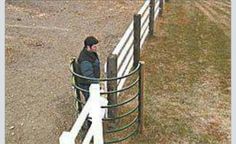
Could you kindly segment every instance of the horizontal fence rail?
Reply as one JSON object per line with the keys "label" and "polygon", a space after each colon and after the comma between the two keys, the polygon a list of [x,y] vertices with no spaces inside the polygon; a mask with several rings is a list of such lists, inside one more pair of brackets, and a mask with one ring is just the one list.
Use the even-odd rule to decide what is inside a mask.
{"label": "horizontal fence rail", "polygon": [[91,140],[93,136],[95,144],[103,144],[103,137],[102,118],[104,117],[105,113],[106,110],[101,108],[101,106],[103,106],[107,105],[108,101],[105,98],[101,97],[100,96],[100,88],[99,84],[92,84],[89,89],[89,91],[91,95],[88,100],[79,116],[74,124],[72,128],[69,132],[65,131],[62,133],[59,139],[60,144],[75,144],[75,140],[78,134],[81,129],[83,124],[86,120],[87,115],[92,117],[92,122],[91,127],[90,127],[86,136],[83,141],[83,144],[88,144]]}
{"label": "horizontal fence rail", "polygon": [[[115,48],[112,53],[113,55],[117,55],[117,76],[119,77],[125,75],[127,75],[132,68],[134,63],[134,54],[133,56],[134,50],[134,20],[132,20],[132,21],[125,32],[123,36]],[[140,49],[144,48],[143,47],[143,45],[150,31],[149,22],[150,24],[150,9],[151,1],[153,0],[146,0],[145,2],[137,14],[141,15],[141,27],[140,40],[141,38],[140,45]],[[160,12],[160,8],[161,0],[154,0],[154,20],[155,20]],[[117,81],[117,89],[122,89],[126,80],[126,78],[122,79]],[[104,67],[105,73],[107,73],[107,65],[106,63]]]}
{"label": "horizontal fence rail", "polygon": [[154,19],[156,19],[158,15],[161,8],[160,7],[160,0],[158,0],[158,1],[155,6],[155,14]]}
{"label": "horizontal fence rail", "polygon": [[[79,79],[83,79],[88,80],[92,82],[104,83],[104,90],[100,91],[97,95],[101,96],[102,99],[106,98],[108,103],[100,105],[100,109],[106,113],[106,117],[102,116],[101,121],[97,117],[95,121],[89,114],[88,120],[92,120],[92,127],[85,138],[85,140],[88,144],[91,139],[93,134],[96,135],[97,133],[93,133],[95,125],[99,126],[101,129],[101,123],[107,122],[112,125],[113,125],[111,129],[104,129],[103,131],[104,135],[109,134],[113,134],[118,132],[122,132],[127,135],[123,137],[115,137],[111,140],[100,140],[101,137],[97,137],[93,140],[98,141],[106,144],[117,143],[121,142],[125,140],[138,133],[142,133],[143,129],[143,107],[144,67],[143,69],[144,63],[140,61],[140,51],[143,47],[145,41],[148,36],[152,36],[154,31],[154,23],[157,19],[158,15],[161,16],[163,11],[163,6],[166,0],[146,0],[143,5],[134,17],[124,34],[116,46],[113,51],[109,56],[104,66],[104,69],[106,76],[105,78],[92,78],[83,76],[78,74],[78,64],[75,57],[71,59],[70,67],[70,71],[72,75],[72,86],[75,92],[74,99],[75,97],[75,103],[76,113],[78,114],[82,112],[84,107],[88,106],[87,102],[81,98],[81,92],[89,92],[90,94],[94,93],[80,87],[79,83]],[[117,98],[120,93],[124,93],[135,86],[138,86],[138,89],[133,96],[118,102]],[[130,103],[135,101],[138,103],[131,108],[127,112],[119,113],[117,112],[118,108],[122,108]],[[127,124],[123,124],[117,128],[116,122],[128,116],[136,116],[129,120]],[[126,79],[135,75],[137,74],[137,78],[133,80],[130,84],[124,86]],[[72,140],[71,134],[66,131],[60,140],[66,143],[64,138],[69,136]],[[72,131],[74,140],[75,134],[80,130],[73,128],[78,126],[73,126]],[[133,130],[129,133],[127,133],[124,131],[130,128]],[[94,116],[96,117],[95,109],[93,109]],[[90,113],[87,107],[85,112]],[[83,114],[83,121],[85,118],[84,114]],[[81,124],[79,124],[79,128],[81,128]],[[101,136],[101,130],[99,135]]]}

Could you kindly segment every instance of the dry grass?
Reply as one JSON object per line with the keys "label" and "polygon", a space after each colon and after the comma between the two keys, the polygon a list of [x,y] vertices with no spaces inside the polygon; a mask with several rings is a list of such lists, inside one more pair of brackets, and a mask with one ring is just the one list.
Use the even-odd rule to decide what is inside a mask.
{"label": "dry grass", "polygon": [[[197,7],[193,7],[193,2],[181,0],[177,1],[173,0],[171,3],[167,3],[165,9],[164,17],[160,19],[156,28],[157,32],[155,36],[149,39],[142,54],[142,58],[145,62],[145,92],[144,111],[145,119],[144,126],[145,126],[143,134],[135,137],[127,141],[127,143],[142,143],[146,144],[163,143],[216,143],[221,144],[230,143],[230,89],[230,60],[230,39],[226,31],[219,26],[220,23],[216,23],[203,13]],[[215,9],[214,12],[220,12]]]}

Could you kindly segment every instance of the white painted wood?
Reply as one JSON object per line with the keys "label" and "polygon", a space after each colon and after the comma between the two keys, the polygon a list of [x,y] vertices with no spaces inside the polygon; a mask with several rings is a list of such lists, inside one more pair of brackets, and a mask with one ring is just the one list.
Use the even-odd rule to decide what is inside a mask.
{"label": "white painted wood", "polygon": [[90,96],[84,107],[76,121],[73,126],[70,132],[63,132],[59,139],[60,144],[75,144],[75,139],[80,130],[88,115],[92,118],[92,124],[83,142],[83,144],[89,144],[93,135],[95,144],[103,144],[103,134],[102,123],[102,119],[105,115],[106,110],[101,108],[101,106],[106,106],[108,103],[108,101],[104,98],[100,96],[100,88],[99,84],[92,84],[89,89],[90,95]]}
{"label": "white painted wood", "polygon": [[59,143],[62,144],[75,144],[75,140],[72,134],[69,132],[64,131],[61,135],[59,139]]}
{"label": "white painted wood", "polygon": [[[92,124],[83,142],[83,144],[89,144],[93,136],[94,140],[94,143],[97,144],[103,144],[103,135],[102,120],[103,116],[104,118],[104,113],[102,109],[101,110],[100,95],[100,88],[99,84],[92,84],[90,87],[90,93],[92,97],[91,102],[92,100],[91,106],[92,106],[89,114],[92,118]],[[107,105],[107,102],[106,103]]]}
{"label": "white painted wood", "polygon": [[80,114],[73,126],[70,132],[74,139],[75,139],[81,128],[83,124],[86,119],[87,115],[88,116],[90,108],[92,105],[91,106],[91,101],[88,101],[85,105],[82,112]]}
{"label": "white painted wood", "polygon": [[133,48],[133,44],[130,51],[125,59],[125,60],[122,65],[117,75],[119,76],[117,77],[124,76],[122,74],[125,70],[126,66],[129,64],[129,60],[133,55],[133,50],[134,52]]}
{"label": "white painted wood", "polygon": [[[107,76],[107,61],[104,65],[104,72],[106,78]],[[102,90],[106,92],[107,90],[107,81],[104,81],[103,83],[104,85],[104,89]]]}
{"label": "white painted wood", "polygon": [[[133,36],[130,37],[126,44],[125,43],[125,42],[128,38],[131,32],[133,33],[133,21],[132,21],[118,44],[113,51],[112,54],[117,54],[117,56],[120,52],[120,56],[118,56],[117,63],[117,68],[119,68],[121,64],[121,66],[120,70],[119,70],[117,75],[118,77],[122,76],[127,75],[132,67],[133,63],[133,45],[129,53],[125,58],[125,56],[128,51],[128,47],[132,44],[133,40]],[[143,25],[141,29],[141,33],[140,36],[142,36],[144,34],[143,38],[141,39],[140,48],[142,49],[144,42],[149,32],[148,25],[149,27],[149,18],[150,10],[149,3],[150,5],[150,0],[146,0],[142,7],[141,8],[137,13],[142,15],[141,20],[141,25]],[[157,17],[160,10],[159,5],[160,7],[160,0],[155,0],[155,9],[154,20]],[[117,81],[121,81],[118,86],[118,90],[122,88],[125,82],[126,78]],[[131,56],[132,58],[132,59],[130,63],[128,63]],[[125,68],[128,64],[128,68],[126,70]],[[122,64],[123,59],[125,59],[125,60]],[[124,75],[121,74],[125,71]],[[147,19],[145,23],[145,21],[146,17]]]}
{"label": "white painted wood", "polygon": [[157,22],[157,19],[156,19],[160,11],[160,9],[159,7],[155,13],[154,18]]}
{"label": "white painted wood", "polygon": [[147,30],[144,32],[144,35],[142,39],[141,38],[140,47],[142,50],[144,42],[149,32],[149,29],[145,29]]}
{"label": "white painted wood", "polygon": [[[125,75],[127,75],[130,71],[133,65],[134,60],[133,62],[133,55],[132,58],[124,74]],[[123,86],[126,80],[126,78],[125,78],[121,79],[121,80],[117,88],[118,90],[122,89]],[[119,93],[118,94],[119,96]]]}
{"label": "white painted wood", "polygon": [[129,52],[129,48],[133,43],[134,38],[133,35],[129,38],[129,40],[128,41],[122,50],[121,53],[117,59],[117,68],[119,68],[121,64],[121,62],[124,61],[122,60],[126,58],[125,55]]}
{"label": "white painted wood", "polygon": [[121,39],[118,44],[113,51],[112,54],[114,54],[118,55],[120,51],[121,51],[124,44],[124,43],[129,36],[131,32],[132,34],[133,30],[133,20],[129,26]]}
{"label": "white painted wood", "polygon": [[144,15],[143,14],[147,8],[148,7],[149,7],[150,0],[146,0],[142,7],[141,8],[138,12],[138,14]]}
{"label": "white painted wood", "polygon": [[155,12],[160,6],[160,0],[158,0],[155,4]]}
{"label": "white painted wood", "polygon": [[146,10],[144,14],[141,18],[141,27],[147,18],[149,20],[150,7],[147,9],[147,12]]}
{"label": "white painted wood", "polygon": [[149,18],[144,24],[142,28],[141,29],[140,38],[144,33],[146,28],[149,29],[148,26],[149,28]]}
{"label": "white painted wood", "polygon": [[92,125],[91,127],[88,131],[82,143],[83,144],[89,144],[93,136],[93,131],[95,130],[92,129]]}

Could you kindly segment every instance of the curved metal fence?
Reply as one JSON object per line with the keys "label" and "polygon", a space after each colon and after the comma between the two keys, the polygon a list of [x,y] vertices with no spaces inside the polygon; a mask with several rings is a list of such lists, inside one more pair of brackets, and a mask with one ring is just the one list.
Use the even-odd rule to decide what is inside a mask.
{"label": "curved metal fence", "polygon": [[[123,36],[111,54],[110,54],[104,67],[106,78],[101,78],[99,79],[82,76],[78,74],[78,67],[75,58],[72,59],[70,65],[70,71],[73,76],[73,80],[72,85],[75,90],[75,101],[77,114],[81,111],[86,102],[82,100],[80,92],[89,92],[89,91],[79,86],[79,79],[85,79],[91,81],[95,81],[104,84],[104,91],[101,91],[100,96],[107,96],[108,105],[101,108],[108,109],[108,118],[103,118],[103,122],[113,125],[111,128],[104,129],[104,134],[111,134],[113,138],[108,140],[105,139],[105,143],[116,143],[124,141],[137,133],[137,132],[142,133],[143,125],[143,76],[144,71],[143,64],[140,60],[140,51],[142,48],[146,38],[153,35],[154,31],[154,21],[157,20],[158,15],[162,16],[163,6],[166,0],[146,0],[140,10],[134,16],[133,20],[125,32]],[[136,86],[137,88],[133,95],[125,99],[122,96],[122,101],[118,103],[118,99],[128,91]],[[132,108],[125,108],[129,110],[129,111],[118,114],[118,110],[124,108],[129,104],[136,101],[136,105],[133,105]],[[138,76],[129,83],[131,84],[125,85],[126,79],[134,76],[136,74]],[[122,119],[132,116],[128,123]],[[115,136],[112,134],[122,133],[126,136]],[[132,128],[132,131],[127,133],[126,134],[125,130]],[[121,126],[117,126],[117,122],[123,123]]]}
{"label": "curved metal fence", "polygon": [[136,116],[133,119],[127,123],[122,123],[122,126],[118,127],[116,125],[109,129],[104,129],[104,134],[113,134],[118,132],[122,132],[132,127],[134,129],[132,132],[126,133],[126,135],[122,137],[114,137],[113,135],[113,138],[106,141],[104,143],[108,144],[121,142],[126,140],[137,133],[142,131],[142,110],[143,104],[142,100],[143,94],[143,67],[142,69],[143,63],[139,63],[129,74],[123,76],[110,78],[103,78],[99,79],[87,77],[80,75],[77,73],[77,69],[78,65],[75,58],[72,58],[70,65],[70,73],[71,71],[73,77],[72,84],[73,87],[75,91],[75,101],[77,105],[76,110],[78,114],[82,109],[85,102],[81,100],[81,96],[80,91],[86,92],[90,92],[89,91],[82,88],[78,85],[79,81],[78,79],[84,79],[94,81],[104,82],[111,81],[115,81],[131,77],[135,75],[136,75],[137,78],[131,82],[132,83],[118,90],[106,91],[100,93],[102,97],[103,96],[109,94],[120,93],[124,93],[128,90],[136,86],[138,87],[135,92],[136,94],[129,98],[124,100],[122,97],[122,102],[114,104],[109,104],[109,102],[107,106],[102,106],[102,108],[107,109],[111,109],[118,108],[122,109],[123,106],[132,102],[136,100],[137,101],[137,105],[136,105],[131,109],[127,112],[111,117],[103,118],[103,122],[108,122],[108,126],[114,124],[114,121],[119,121],[124,118],[128,117],[133,114]]}

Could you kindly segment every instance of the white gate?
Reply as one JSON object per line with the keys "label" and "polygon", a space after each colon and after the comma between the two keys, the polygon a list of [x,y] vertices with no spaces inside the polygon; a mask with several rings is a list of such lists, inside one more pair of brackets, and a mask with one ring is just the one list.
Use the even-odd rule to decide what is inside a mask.
{"label": "white gate", "polygon": [[106,106],[108,103],[108,101],[104,98],[100,96],[100,88],[99,84],[92,84],[89,89],[90,95],[90,96],[84,107],[76,121],[73,126],[70,132],[68,132],[64,131],[60,137],[59,142],[60,140],[60,144],[75,144],[75,140],[81,128],[87,117],[88,116],[92,118],[92,124],[88,131],[84,140],[83,139],[83,144],[89,144],[93,136],[94,142],[94,144],[102,144],[104,143],[103,138],[103,134],[102,119],[105,115],[106,111],[106,109],[102,109],[101,106]]}

